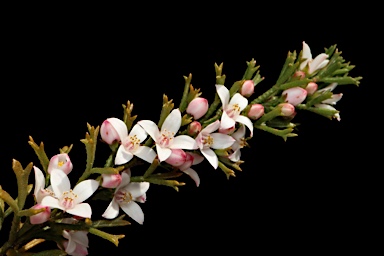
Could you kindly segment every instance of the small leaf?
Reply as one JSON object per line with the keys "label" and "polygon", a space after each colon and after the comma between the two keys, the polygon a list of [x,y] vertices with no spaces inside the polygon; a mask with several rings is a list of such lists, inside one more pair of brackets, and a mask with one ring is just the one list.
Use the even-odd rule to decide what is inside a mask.
{"label": "small leaf", "polygon": [[68,254],[64,251],[56,249],[57,250],[47,250],[32,254],[31,256],[63,256]]}
{"label": "small leaf", "polygon": [[96,235],[107,240],[111,242],[116,245],[117,247],[119,243],[119,239],[121,239],[125,237],[125,235],[116,235],[110,234],[108,233],[95,228],[89,228],[89,232],[92,234]]}
{"label": "small leaf", "polygon": [[113,227],[130,225],[131,223],[128,221],[122,219],[126,216],[124,215],[122,215],[113,220],[103,220],[93,221],[92,226],[92,227],[96,228],[109,227]]}

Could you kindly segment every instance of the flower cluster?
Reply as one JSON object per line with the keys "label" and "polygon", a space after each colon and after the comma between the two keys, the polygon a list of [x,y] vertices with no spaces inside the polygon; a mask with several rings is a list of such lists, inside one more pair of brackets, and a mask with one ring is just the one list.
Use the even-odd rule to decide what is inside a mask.
{"label": "flower cluster", "polygon": [[[296,136],[294,118],[298,111],[309,111],[331,119],[341,120],[341,116],[335,105],[343,96],[342,92],[334,93],[340,85],[349,84],[358,85],[362,77],[349,77],[349,71],[355,67],[344,61],[335,45],[313,58],[309,47],[304,41],[299,54],[289,52],[277,81],[269,90],[256,97],[255,87],[264,80],[254,59],[248,62],[243,78],[229,86],[225,85],[226,76],[222,73],[223,65],[215,65],[216,79],[215,90],[215,98],[211,101],[191,84],[192,75],[185,77],[184,91],[179,106],[175,106],[174,102],[164,95],[160,119],[158,123],[145,119],[137,119],[138,115],[133,115],[133,104],[129,101],[123,106],[124,114],[122,118],[108,117],[96,128],[88,124],[88,131],[81,141],[85,146],[87,154],[86,167],[76,184],[71,184],[70,179],[73,168],[77,169],[69,158],[72,145],[61,148],[59,154],[49,157],[45,154],[43,142],[38,145],[31,136],[29,142],[40,162],[40,166],[31,164],[24,168],[17,160],[13,160],[13,169],[18,180],[18,195],[17,200],[0,187],[0,229],[3,221],[13,213],[14,217],[9,235],[9,239],[0,249],[0,255],[25,251],[42,242],[53,241],[58,249],[49,252],[58,254],[64,252],[69,255],[88,255],[88,234],[100,236],[117,245],[119,241],[125,235],[114,235],[101,230],[106,227],[126,226],[130,223],[125,217],[139,224],[144,224],[144,213],[140,205],[146,202],[146,194],[152,184],[168,186],[177,190],[186,183],[177,180],[182,175],[188,175],[198,188],[201,182],[197,165],[206,160],[213,169],[221,169],[228,179],[235,176],[235,171],[241,170],[242,158],[242,151],[249,147],[248,140],[252,139],[256,130],[268,132],[285,139]],[[105,165],[101,167],[94,166],[97,142],[110,149],[110,153],[106,158]],[[97,200],[109,200],[101,216],[95,216],[91,210]],[[26,208],[26,197],[33,190],[34,205]],[[35,184],[28,184],[28,177],[33,168]]]}

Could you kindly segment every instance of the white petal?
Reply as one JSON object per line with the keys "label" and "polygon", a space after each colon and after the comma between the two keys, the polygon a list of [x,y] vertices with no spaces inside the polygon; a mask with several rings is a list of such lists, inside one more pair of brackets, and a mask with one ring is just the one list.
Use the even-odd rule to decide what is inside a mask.
{"label": "white petal", "polygon": [[68,177],[62,170],[58,169],[53,169],[50,174],[50,179],[52,188],[54,193],[57,197],[61,197],[62,193],[70,190],[71,188],[70,181]]}
{"label": "white petal", "polygon": [[192,165],[196,165],[200,163],[204,160],[204,157],[196,153],[191,152],[187,152],[193,156],[193,161]]}
{"label": "white petal", "polygon": [[76,199],[76,203],[78,203],[82,202],[86,200],[98,189],[99,185],[99,181],[91,179],[87,179],[89,180],[85,180],[76,185],[73,190],[73,193],[77,195]]}
{"label": "white petal", "polygon": [[195,182],[196,186],[198,187],[200,183],[200,179],[196,171],[190,168],[187,169],[182,171],[191,177]]}
{"label": "white petal", "polygon": [[126,137],[128,136],[128,132],[126,124],[121,120],[113,117],[114,118],[109,118],[107,119],[111,124],[118,134],[120,138],[120,140],[122,140]]}
{"label": "white petal", "polygon": [[244,125],[240,125],[240,126],[232,135],[232,137],[236,139],[238,141],[242,139],[245,135],[246,129],[245,131],[245,127]]}
{"label": "white petal", "polygon": [[253,134],[253,124],[251,120],[247,117],[242,115],[238,115],[240,116],[236,117],[235,121],[243,124],[247,126],[247,127],[250,131],[250,135],[252,138]]}
{"label": "white petal", "polygon": [[303,40],[302,45],[303,45],[302,50],[302,59],[305,59],[305,61],[303,61],[300,65],[300,69],[302,70],[308,63],[308,62],[312,60],[312,56],[310,48]]}
{"label": "white petal", "polygon": [[138,157],[148,162],[148,163],[152,163],[154,159],[155,159],[157,155],[155,151],[151,148],[146,146],[140,146],[132,153]]}
{"label": "white petal", "polygon": [[152,137],[152,139],[156,142],[159,137],[160,134],[158,126],[153,121],[149,120],[142,120],[137,123],[150,135],[148,136]]}
{"label": "white petal", "polygon": [[239,148],[233,152],[228,158],[232,161],[234,162],[238,162],[240,160],[241,154],[240,148]]}
{"label": "white petal", "polygon": [[130,183],[130,175],[124,171],[124,172],[121,173],[122,179],[122,180],[120,184],[116,189],[116,191],[120,191],[118,190],[122,189]]}
{"label": "white petal", "polygon": [[175,137],[173,142],[169,147],[169,148],[174,149],[187,149],[191,150],[193,149],[197,149],[198,147],[195,140],[191,137],[187,135],[180,135]]}
{"label": "white petal", "polygon": [[144,220],[144,214],[141,208],[136,202],[132,201],[127,204],[121,204],[120,206],[123,211],[134,220],[140,224],[143,224]]}
{"label": "white petal", "polygon": [[73,235],[68,232],[67,236],[68,241],[67,245],[65,249],[66,253],[68,253],[70,256],[75,250],[77,245],[74,240],[73,242],[72,236]]}
{"label": "white petal", "polygon": [[229,105],[233,105],[237,104],[239,106],[240,110],[241,111],[245,109],[245,108],[248,104],[248,99],[243,96],[239,93],[235,93],[237,94],[234,94],[229,103]]}
{"label": "white petal", "polygon": [[75,204],[74,208],[70,209],[66,209],[66,213],[67,212],[73,215],[78,216],[85,218],[91,218],[92,212],[92,210],[89,204],[87,203],[81,203],[76,205]]}
{"label": "white petal", "polygon": [[156,145],[156,146],[158,157],[160,161],[161,162],[165,160],[170,156],[172,152],[171,149],[167,148],[163,148],[157,144]]}
{"label": "white petal", "polygon": [[220,133],[212,133],[211,135],[213,139],[213,143],[211,147],[211,148],[216,149],[224,149],[230,147],[236,141],[232,136]]}
{"label": "white petal", "polygon": [[129,191],[133,198],[136,198],[141,196],[147,192],[149,188],[150,184],[149,182],[132,182],[126,186],[126,189]]}
{"label": "white petal", "polygon": [[221,121],[217,120],[216,121],[210,124],[204,128],[201,132],[203,134],[209,134],[217,130],[220,126],[220,122]]}
{"label": "white petal", "polygon": [[334,82],[335,83],[332,83],[325,87],[321,89],[317,90],[317,92],[332,91],[337,87],[338,83]]}
{"label": "white petal", "polygon": [[135,136],[136,134],[136,136],[139,140],[140,142],[144,141],[147,137],[148,135],[145,131],[140,125],[137,124],[133,126],[129,134],[131,136]]}
{"label": "white petal", "polygon": [[[309,74],[310,74],[323,67],[329,62],[325,60],[328,58],[328,55],[324,53],[320,54],[310,63],[309,68]],[[325,62],[325,63],[322,62],[326,61]]]}
{"label": "white petal", "polygon": [[120,165],[124,164],[128,162],[133,158],[133,154],[125,149],[123,145],[120,145],[116,154],[115,159],[115,165]]}
{"label": "white petal", "polygon": [[51,196],[46,196],[42,199],[41,204],[41,205],[52,208],[57,208],[63,210],[65,209],[60,205],[59,206],[59,201],[58,199]]}
{"label": "white petal", "polygon": [[119,204],[113,199],[110,203],[106,210],[105,211],[102,215],[102,217],[109,219],[112,219],[116,217],[119,213]]}
{"label": "white petal", "polygon": [[[38,197],[40,190],[45,188],[45,179],[44,175],[40,169],[38,167],[34,166],[33,165],[35,176],[35,180],[34,195],[37,197]],[[35,199],[37,200],[37,198]]]}
{"label": "white petal", "polygon": [[177,133],[180,128],[182,119],[181,116],[180,110],[178,109],[174,109],[166,118],[161,128],[162,131],[165,130]]}
{"label": "white petal", "polygon": [[230,117],[229,117],[225,111],[223,111],[221,119],[220,128],[224,129],[228,129],[234,126],[237,123]]}
{"label": "white petal", "polygon": [[211,165],[216,169],[217,169],[218,165],[218,160],[217,156],[213,150],[209,148],[205,148],[201,150],[201,152]]}
{"label": "white petal", "polygon": [[220,85],[216,84],[216,88],[217,92],[218,95],[221,100],[222,106],[224,109],[226,108],[228,104],[230,99],[230,95],[229,91],[224,85]]}
{"label": "white petal", "polygon": [[89,242],[88,235],[87,237],[88,232],[86,231],[78,230],[80,231],[75,231],[71,234],[72,238],[72,240],[76,242],[78,244],[88,247]]}

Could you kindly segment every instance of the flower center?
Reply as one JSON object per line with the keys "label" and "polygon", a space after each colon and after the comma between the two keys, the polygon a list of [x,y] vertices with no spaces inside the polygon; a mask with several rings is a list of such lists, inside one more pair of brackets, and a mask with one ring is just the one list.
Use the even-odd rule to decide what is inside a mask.
{"label": "flower center", "polygon": [[73,193],[72,188],[71,190],[63,192],[60,204],[66,209],[72,209],[75,205],[75,200],[78,196],[77,194]]}
{"label": "flower center", "polygon": [[206,147],[210,147],[212,146],[214,141],[213,137],[208,134],[209,135],[204,135],[202,139],[203,147],[208,148]]}
{"label": "flower center", "polygon": [[132,151],[136,150],[139,146],[140,145],[140,141],[137,137],[136,135],[132,136],[128,136],[124,142],[123,144],[125,149],[128,151]]}
{"label": "flower center", "polygon": [[229,117],[233,118],[239,115],[241,110],[238,104],[237,103],[232,105],[231,105],[227,107],[226,112]]}
{"label": "flower center", "polygon": [[126,191],[124,191],[118,190],[120,191],[117,191],[115,195],[115,199],[116,199],[118,203],[128,203],[132,201],[133,199],[133,198],[130,192]]}
{"label": "flower center", "polygon": [[167,147],[171,144],[172,144],[174,137],[175,133],[170,131],[167,131],[165,128],[161,133],[159,138],[158,139],[158,144],[163,147]]}

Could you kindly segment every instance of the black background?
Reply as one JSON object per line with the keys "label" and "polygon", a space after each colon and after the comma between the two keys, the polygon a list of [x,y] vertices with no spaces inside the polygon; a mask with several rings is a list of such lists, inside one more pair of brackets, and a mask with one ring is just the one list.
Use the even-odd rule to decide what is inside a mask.
{"label": "black background", "polygon": [[[55,11],[44,17],[38,15],[26,20],[16,15],[3,26],[2,46],[2,139],[0,145],[0,185],[15,196],[16,181],[11,169],[12,159],[17,159],[24,166],[31,162],[39,166],[38,160],[28,142],[28,136],[32,136],[36,142],[43,142],[48,155],[57,154],[59,148],[71,144],[75,145],[70,155],[75,167],[70,175],[75,178],[85,166],[85,147],[80,141],[87,131],[87,123],[97,127],[105,119],[112,116],[122,118],[123,110],[121,105],[130,100],[139,119],[158,120],[164,93],[178,105],[184,88],[184,77],[191,73],[193,87],[202,89],[202,96],[212,101],[215,91],[214,63],[223,63],[227,86],[240,79],[246,68],[246,62],[255,59],[265,80],[257,86],[255,94],[261,94],[275,83],[288,51],[300,51],[304,40],[310,46],[314,57],[335,43],[345,59],[357,67],[350,72],[350,76],[364,76],[359,87],[353,85],[339,86],[336,91],[345,93],[337,107],[341,116],[341,122],[312,114],[299,112],[296,118],[301,124],[297,132],[299,136],[285,142],[279,137],[257,130],[249,148],[242,151],[242,170],[228,180],[220,169],[214,171],[206,161],[195,167],[201,178],[201,185],[197,188],[187,176],[180,179],[187,183],[177,192],[171,188],[152,185],[147,194],[147,202],[141,206],[145,214],[144,225],[134,224],[123,228],[103,230],[113,233],[127,235],[116,248],[112,243],[90,234],[90,255],[102,255],[101,250],[116,255],[155,250],[168,254],[233,251],[240,254],[251,251],[256,253],[266,251],[270,254],[278,252],[304,253],[327,252],[334,246],[333,252],[364,249],[368,245],[362,242],[368,220],[360,214],[368,210],[370,158],[366,128],[367,108],[373,84],[367,53],[371,46],[369,39],[371,33],[361,21],[363,13],[346,11],[343,6],[319,10],[302,11],[303,6],[260,17],[263,10],[244,6],[239,11],[212,9],[203,15],[188,8],[169,13],[149,12],[145,9],[131,10],[127,13],[99,12],[69,13],[57,16]],[[100,144],[95,164],[102,166],[107,156],[105,146]],[[106,203],[94,204],[93,219],[97,219],[105,209]],[[5,226],[1,232],[1,242],[6,237]],[[47,248],[55,248],[54,244],[47,244]]]}

